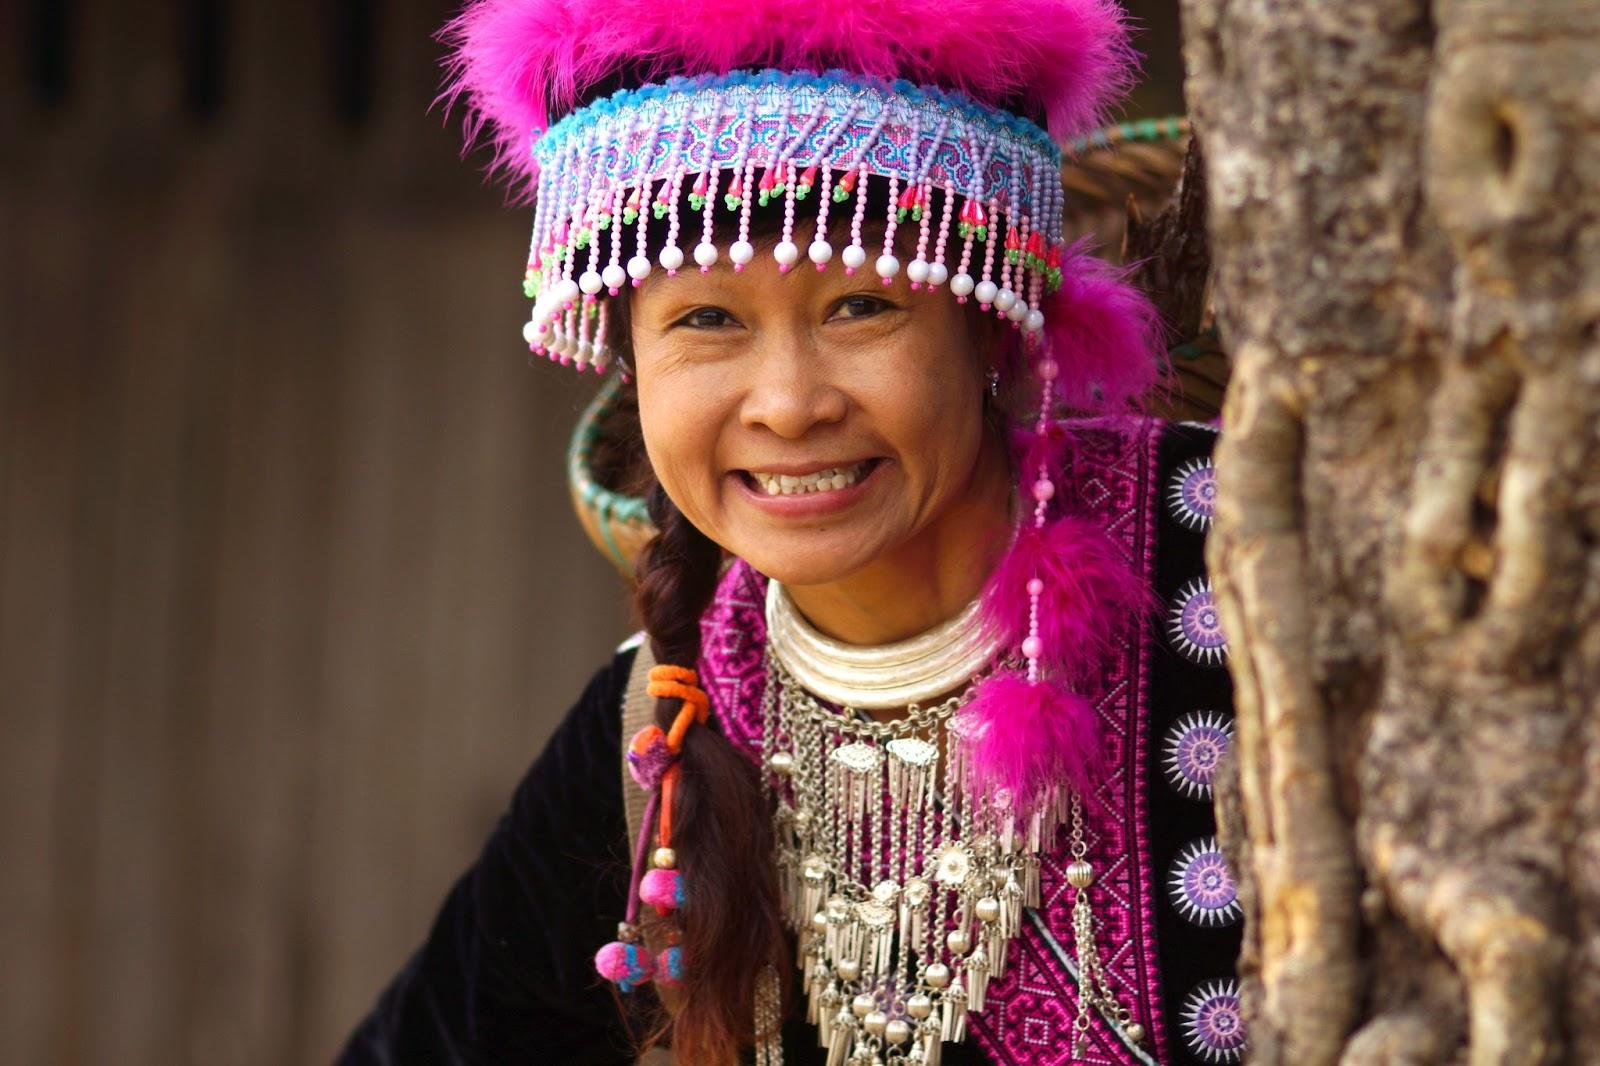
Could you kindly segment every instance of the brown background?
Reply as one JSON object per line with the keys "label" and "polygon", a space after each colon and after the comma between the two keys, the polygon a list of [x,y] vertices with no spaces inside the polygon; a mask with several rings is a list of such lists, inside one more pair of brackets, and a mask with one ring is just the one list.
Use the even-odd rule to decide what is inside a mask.
{"label": "brown background", "polygon": [[[432,111],[442,2],[16,0],[0,8],[0,239],[0,1054],[6,1065],[324,1063],[416,943],[566,704],[629,628],[621,585],[569,516],[562,469],[566,436],[594,381],[527,364],[519,338],[528,218],[481,181],[482,155],[459,161],[457,124]],[[1163,114],[1178,109],[1175,22],[1168,4],[1149,4],[1154,72],[1129,114]]]}

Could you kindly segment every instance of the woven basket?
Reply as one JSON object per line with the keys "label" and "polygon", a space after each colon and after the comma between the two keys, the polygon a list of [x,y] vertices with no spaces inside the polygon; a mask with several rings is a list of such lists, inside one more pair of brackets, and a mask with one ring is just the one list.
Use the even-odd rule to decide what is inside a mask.
{"label": "woven basket", "polygon": [[643,498],[603,484],[602,479],[619,480],[614,472],[608,476],[599,472],[594,461],[602,441],[604,427],[611,421],[622,385],[620,375],[608,375],[598,393],[581,414],[568,448],[567,469],[571,502],[582,526],[592,542],[629,581],[633,579],[635,559],[639,551],[656,533]]}
{"label": "woven basket", "polygon": [[[1164,210],[1182,173],[1190,132],[1187,118],[1165,118],[1133,121],[1105,128],[1066,147],[1062,175],[1067,194],[1064,232],[1068,239],[1092,234],[1103,256],[1120,261],[1130,211],[1147,218]],[[620,378],[612,374],[580,417],[567,454],[571,501],[589,538],[628,580],[632,580],[637,552],[655,533],[642,498],[627,493],[625,486],[647,480],[642,453],[630,456],[632,468],[607,451],[607,426],[616,422]],[[1208,323],[1200,334],[1171,350],[1178,392],[1156,407],[1156,413],[1173,418],[1209,418],[1217,412],[1227,374],[1227,362]]]}

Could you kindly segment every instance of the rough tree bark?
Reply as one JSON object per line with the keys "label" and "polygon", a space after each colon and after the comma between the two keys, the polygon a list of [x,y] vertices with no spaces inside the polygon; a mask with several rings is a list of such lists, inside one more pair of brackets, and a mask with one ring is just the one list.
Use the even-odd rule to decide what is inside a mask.
{"label": "rough tree bark", "polygon": [[1220,503],[1208,550],[1237,682],[1237,782],[1223,794],[1223,823],[1248,909],[1243,977],[1256,1064],[1600,1063],[1600,0],[1183,0],[1189,99],[1205,154],[1219,324],[1236,361],[1217,456]]}

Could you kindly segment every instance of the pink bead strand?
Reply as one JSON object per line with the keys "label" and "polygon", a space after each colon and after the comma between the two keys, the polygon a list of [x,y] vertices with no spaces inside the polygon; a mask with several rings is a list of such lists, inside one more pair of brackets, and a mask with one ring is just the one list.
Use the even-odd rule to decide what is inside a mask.
{"label": "pink bead strand", "polygon": [[[984,250],[984,260],[982,277],[980,281],[980,294],[982,285],[993,286],[992,273],[999,228],[999,204],[997,199],[991,198],[988,202],[988,226]],[[982,299],[979,295],[980,304],[985,311],[990,309],[991,303]]]}
{"label": "pink bead strand", "polygon": [[[948,267],[945,261],[946,248],[952,221],[955,196],[953,186],[948,180],[943,187],[941,220],[938,225],[935,247],[931,264],[937,270],[943,270],[948,275]],[[930,287],[939,283],[930,280]]]}

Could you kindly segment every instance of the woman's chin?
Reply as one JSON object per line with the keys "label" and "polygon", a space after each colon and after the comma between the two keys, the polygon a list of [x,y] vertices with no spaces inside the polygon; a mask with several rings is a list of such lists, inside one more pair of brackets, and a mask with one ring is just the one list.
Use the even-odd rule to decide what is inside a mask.
{"label": "woman's chin", "polygon": [[803,586],[824,585],[843,579],[871,562],[874,555],[859,539],[847,544],[838,543],[842,538],[829,534],[821,534],[808,537],[803,534],[784,538],[765,538],[748,553],[735,552],[760,573],[787,586]]}

